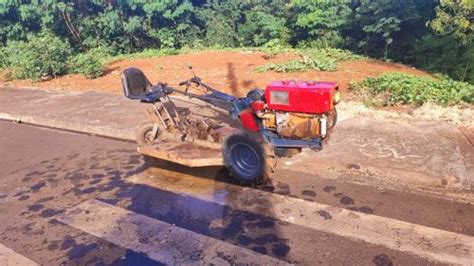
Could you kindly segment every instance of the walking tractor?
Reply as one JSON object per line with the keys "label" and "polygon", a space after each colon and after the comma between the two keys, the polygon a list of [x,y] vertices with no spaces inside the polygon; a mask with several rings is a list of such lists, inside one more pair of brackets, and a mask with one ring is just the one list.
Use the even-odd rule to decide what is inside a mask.
{"label": "walking tractor", "polygon": [[[136,134],[139,152],[145,155],[193,167],[224,165],[232,176],[243,183],[253,183],[269,177],[273,173],[278,156],[290,156],[299,152],[304,148],[319,150],[328,138],[337,120],[336,104],[341,100],[337,84],[330,82],[276,81],[269,84],[265,90],[257,89],[250,90],[245,98],[239,98],[222,92],[203,82],[189,67],[193,75],[189,80],[179,83],[180,89],[173,88],[164,83],[152,85],[141,70],[134,68],[125,69],[122,74],[122,83],[125,96],[151,105],[148,111],[151,121],[139,127]],[[180,94],[201,102],[208,108],[224,111],[225,117],[219,116],[201,118],[183,110],[176,102],[187,97],[170,97],[170,94]],[[232,127],[221,121],[229,119],[240,120],[240,127]]]}

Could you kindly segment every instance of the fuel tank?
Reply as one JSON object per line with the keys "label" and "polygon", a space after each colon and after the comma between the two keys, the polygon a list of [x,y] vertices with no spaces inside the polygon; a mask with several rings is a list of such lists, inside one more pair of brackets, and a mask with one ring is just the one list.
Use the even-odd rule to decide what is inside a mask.
{"label": "fuel tank", "polygon": [[275,81],[267,86],[265,92],[265,98],[267,103],[267,107],[269,110],[313,114],[321,114],[330,112],[334,107],[333,96],[338,89],[337,84],[332,82],[319,82],[297,81]]}

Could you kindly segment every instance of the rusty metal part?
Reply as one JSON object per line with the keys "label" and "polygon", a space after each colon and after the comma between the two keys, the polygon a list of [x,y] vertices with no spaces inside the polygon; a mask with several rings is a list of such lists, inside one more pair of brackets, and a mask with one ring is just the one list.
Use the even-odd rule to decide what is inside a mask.
{"label": "rusty metal part", "polygon": [[266,113],[260,112],[262,113],[257,113],[257,116],[262,119],[262,121],[263,127],[272,130],[276,130],[276,114],[273,112],[264,112]]}
{"label": "rusty metal part", "polygon": [[310,139],[320,137],[325,134],[321,129],[322,116],[318,115],[299,113],[275,112],[258,113],[257,116],[262,120],[262,124],[265,129],[268,129],[276,132],[283,137],[293,139]]}
{"label": "rusty metal part", "polygon": [[323,132],[321,132],[321,121],[319,116],[311,115],[307,114],[285,113],[277,113],[276,116],[277,126],[277,130],[280,135],[287,138],[296,139],[310,139],[320,137]]}
{"label": "rusty metal part", "polygon": [[202,147],[214,149],[220,149],[222,143],[229,132],[221,129],[224,127],[219,125],[211,119],[197,119],[191,116],[191,114],[179,114],[173,102],[166,96],[161,101],[154,103],[152,108],[147,109],[149,115],[155,126],[160,129],[160,135],[159,139],[164,141],[167,140],[182,142],[187,142],[196,144]]}
{"label": "rusty metal part", "polygon": [[166,95],[160,101],[153,103],[153,108],[148,108],[147,111],[152,121],[157,124],[162,131],[167,130],[180,129],[178,128],[187,126],[186,120],[181,118],[181,117],[177,111],[176,107],[169,97]]}

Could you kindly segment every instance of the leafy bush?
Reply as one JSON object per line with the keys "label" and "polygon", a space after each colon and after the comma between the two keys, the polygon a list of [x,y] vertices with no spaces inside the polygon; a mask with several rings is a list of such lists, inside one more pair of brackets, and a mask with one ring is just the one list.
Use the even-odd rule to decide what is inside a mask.
{"label": "leafy bush", "polygon": [[[472,0],[453,1],[399,0],[330,1],[286,0],[231,0],[167,1],[136,0],[124,1],[62,1],[58,0],[38,1],[4,1],[0,2],[0,47],[10,42],[27,40],[27,36],[34,35],[41,29],[49,29],[76,48],[89,49],[101,46],[109,47],[113,55],[135,52],[152,48],[184,48],[219,47],[223,48],[249,46],[261,46],[273,43],[310,48],[342,47],[375,57],[385,57],[389,54],[392,60],[419,66],[430,71],[441,72],[453,78],[474,83],[473,51],[474,25],[472,18],[473,9]],[[0,55],[1,62],[6,57]],[[0,62],[4,66],[10,63]]]}
{"label": "leafy bush", "polygon": [[1,69],[8,66],[8,54],[7,47],[0,47],[0,69]]}
{"label": "leafy bush", "polygon": [[260,67],[257,67],[256,70],[258,72],[263,72],[267,71],[272,70],[276,72],[285,72],[283,73],[292,72],[302,72],[311,70],[328,71],[333,71],[337,70],[337,66],[335,61],[329,58],[317,59],[307,56],[303,56],[302,59],[291,60],[287,62],[281,63],[270,63]]}
{"label": "leafy bush", "polygon": [[349,18],[352,11],[350,6],[347,2],[329,1],[319,1],[295,0],[288,4],[293,13],[293,15],[296,19],[293,26],[296,34],[300,35],[298,42],[302,42],[314,48],[339,47],[343,45],[344,38],[342,36],[340,30],[345,27],[345,25],[349,23]]}
{"label": "leafy bush", "polygon": [[236,47],[236,38],[237,34],[234,27],[233,23],[229,19],[225,17],[220,15],[216,15],[215,17],[210,18],[207,23],[206,34],[204,40],[205,44],[209,46],[218,47]]}
{"label": "leafy bush", "polygon": [[272,70],[276,72],[302,72],[311,70],[326,71],[337,71],[337,62],[349,60],[361,60],[366,58],[346,50],[330,48],[324,49],[310,49],[300,52],[301,59],[291,60],[287,62],[281,63],[270,63],[256,68],[256,72],[263,72],[267,71]]}
{"label": "leafy bush", "polygon": [[31,38],[30,38],[28,42],[10,42],[7,47],[3,49],[2,55],[3,59],[2,65],[9,68],[11,77],[17,79],[29,79],[38,80],[47,76],[57,76],[65,73],[67,69],[67,61],[72,51],[68,43],[64,42],[59,38],[48,32],[43,32]]}
{"label": "leafy bush", "polygon": [[285,25],[285,18],[278,17],[273,14],[260,10],[251,10],[245,13],[245,22],[239,26],[238,32],[240,43],[246,46],[260,46],[269,44],[270,46],[278,44],[283,45],[287,44],[290,36],[288,28]]}
{"label": "leafy bush", "polygon": [[103,75],[104,67],[107,60],[108,54],[106,50],[99,47],[100,48],[95,48],[83,53],[78,54],[72,58],[71,62],[70,67],[71,72],[84,75],[88,78],[92,79]]}
{"label": "leafy bush", "polygon": [[415,66],[422,67],[427,70],[433,72],[441,72],[448,75],[455,80],[464,81],[474,84],[474,45],[471,43],[464,43],[456,40],[450,36],[437,36],[427,35],[417,41],[413,49],[413,63]]}
{"label": "leafy bush", "polygon": [[332,48],[327,48],[323,49],[320,49],[308,50],[305,52],[315,58],[330,58],[338,62],[353,60],[365,60],[368,58],[367,57],[360,55],[354,53],[348,50]]}
{"label": "leafy bush", "polygon": [[351,84],[351,88],[360,92],[364,92],[368,93],[372,96],[376,96],[380,97],[379,101],[386,105],[394,105],[399,103],[408,104],[412,103],[420,105],[427,102],[431,102],[444,105],[451,105],[465,102],[470,103],[474,103],[474,85],[449,79],[437,79],[429,77],[420,77],[406,74],[396,73],[388,73],[375,78],[371,77],[361,81]]}

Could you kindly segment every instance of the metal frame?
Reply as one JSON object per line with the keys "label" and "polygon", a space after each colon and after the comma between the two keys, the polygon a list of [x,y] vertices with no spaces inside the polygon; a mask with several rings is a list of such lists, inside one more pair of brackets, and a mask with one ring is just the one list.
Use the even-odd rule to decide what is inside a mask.
{"label": "metal frame", "polygon": [[[159,129],[161,129],[160,134],[167,139],[192,142],[204,147],[213,148],[220,148],[222,144],[194,138],[190,138],[187,133],[187,129],[190,125],[189,120],[180,116],[173,102],[168,95],[172,93],[176,93],[200,100],[210,104],[228,112],[233,119],[238,119],[240,111],[248,109],[253,99],[247,98],[237,98],[222,92],[202,82],[200,78],[194,75],[191,79],[180,83],[179,85],[187,85],[185,90],[176,89],[168,86],[162,83],[152,87],[152,91],[158,96],[157,101],[153,103],[153,110],[148,111],[155,124],[153,131],[153,136],[157,137]],[[322,149],[322,138],[316,138],[309,140],[288,139],[280,136],[271,131],[262,129],[262,126],[259,121],[260,132],[264,137],[265,140],[276,148],[303,148]],[[188,92],[189,88],[191,84],[205,88],[208,92],[202,95]]]}

